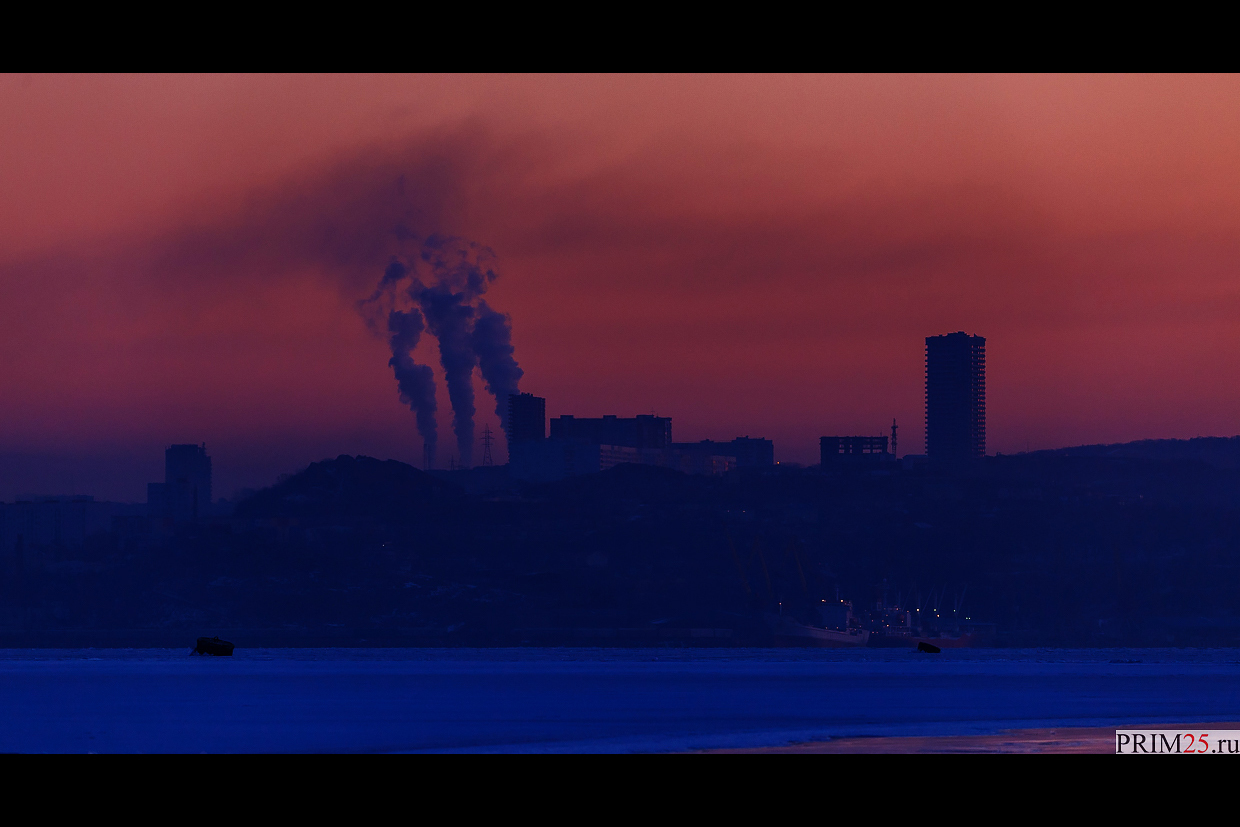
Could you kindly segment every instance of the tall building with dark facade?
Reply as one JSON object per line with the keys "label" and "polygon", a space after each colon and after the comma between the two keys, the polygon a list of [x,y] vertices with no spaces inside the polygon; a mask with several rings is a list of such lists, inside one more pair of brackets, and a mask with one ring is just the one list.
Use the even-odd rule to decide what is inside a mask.
{"label": "tall building with dark facade", "polygon": [[964,460],[984,457],[986,452],[985,338],[960,332],[926,338],[926,453],[930,460]]}
{"label": "tall building with dark facade", "polygon": [[612,415],[599,418],[577,418],[567,414],[551,420],[550,434],[552,438],[578,441],[591,444],[621,446],[642,449],[663,449],[671,447],[671,418],[648,415],[640,415],[633,418],[622,418]]}
{"label": "tall building with dark facade", "polygon": [[546,436],[545,398],[537,397],[529,393],[511,394],[508,399],[507,439],[509,446],[519,442],[538,441],[544,440]]}
{"label": "tall building with dark facade", "polygon": [[148,483],[148,505],[151,515],[157,517],[169,517],[179,522],[196,520],[209,514],[212,502],[212,461],[205,451],[205,445],[187,444],[177,444],[167,448],[165,454],[165,483]]}

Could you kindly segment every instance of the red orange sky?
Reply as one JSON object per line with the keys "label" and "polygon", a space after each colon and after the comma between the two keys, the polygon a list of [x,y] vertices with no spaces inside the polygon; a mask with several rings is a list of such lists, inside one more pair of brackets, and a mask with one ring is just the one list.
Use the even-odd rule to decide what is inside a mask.
{"label": "red orange sky", "polygon": [[[0,497],[67,490],[139,500],[142,481],[159,478],[164,444],[205,441],[216,463],[219,496],[340,452],[417,460],[421,453],[411,413],[398,400],[384,342],[370,334],[353,305],[380,276],[399,222],[491,245],[501,274],[488,299],[511,316],[524,389],[547,397],[549,414],[670,414],[676,440],[768,436],[782,461],[814,462],[819,435],[883,433],[898,418],[902,454],[921,451],[923,337],[962,329],[988,337],[989,452],[1157,437],[1237,434],[1240,405],[1240,79],[1232,77],[139,77],[5,76],[0,85]],[[479,425],[497,426],[483,397]]]}

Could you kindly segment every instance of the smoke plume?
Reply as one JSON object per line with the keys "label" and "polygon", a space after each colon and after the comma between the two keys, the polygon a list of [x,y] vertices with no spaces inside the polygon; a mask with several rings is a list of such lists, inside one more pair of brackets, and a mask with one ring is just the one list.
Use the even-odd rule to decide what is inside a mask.
{"label": "smoke plume", "polygon": [[388,317],[389,341],[393,355],[389,361],[397,380],[401,400],[408,405],[415,414],[418,431],[424,442],[427,462],[433,461],[437,435],[435,387],[433,372],[429,366],[417,364],[412,355],[424,329],[423,317],[417,308],[408,311],[392,310]]}
{"label": "smoke plume", "polygon": [[487,390],[494,396],[501,425],[507,427],[507,395],[517,393],[522,371],[517,364],[511,342],[511,319],[493,309],[481,297],[497,276],[491,265],[495,255],[489,248],[451,236],[430,235],[410,254],[390,262],[373,294],[359,305],[363,311],[388,307],[388,329],[392,355],[390,362],[398,382],[401,399],[415,412],[418,430],[427,448],[428,461],[433,455],[437,434],[434,417],[436,409],[433,370],[414,361],[413,353],[424,329],[436,337],[453,415],[453,427],[461,466],[471,467],[474,441],[475,398],[472,381],[475,367],[479,367]]}
{"label": "smoke plume", "polygon": [[496,412],[500,420],[502,429],[506,430],[508,415],[507,402],[508,396],[517,394],[519,381],[523,374],[514,357],[514,348],[511,343],[511,319],[506,315],[495,311],[483,300],[479,300],[472,336],[472,347],[478,358],[481,373],[488,391],[496,399]]}
{"label": "smoke plume", "polygon": [[478,360],[471,346],[470,330],[474,311],[467,303],[467,293],[453,293],[444,283],[418,291],[417,297],[431,333],[438,339],[440,355],[453,413],[453,429],[457,440],[460,463],[467,468],[472,465],[475,405],[472,381],[473,371]]}

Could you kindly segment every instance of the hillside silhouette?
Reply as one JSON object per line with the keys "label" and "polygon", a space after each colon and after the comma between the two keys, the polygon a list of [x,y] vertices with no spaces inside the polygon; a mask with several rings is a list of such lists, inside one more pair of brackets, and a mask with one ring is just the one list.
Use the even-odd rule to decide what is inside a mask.
{"label": "hillside silhouette", "polygon": [[144,533],[129,528],[93,537],[85,548],[29,548],[6,560],[0,634],[36,642],[56,630],[79,630],[84,641],[112,629],[147,630],[141,634],[220,634],[243,645],[246,641],[463,645],[618,643],[664,640],[701,644],[687,629],[729,629],[729,642],[762,644],[755,619],[772,612],[807,618],[823,600],[849,599],[859,611],[882,601],[922,611],[957,609],[972,621],[993,622],[1001,645],[1240,645],[1240,470],[1227,464],[1230,439],[1100,446],[988,458],[964,467],[743,469],[720,477],[692,476],[659,467],[620,465],[600,473],[547,484],[515,482],[502,466],[426,473],[401,462],[346,456],[313,464],[240,503],[233,515],[181,525],[152,524]]}
{"label": "hillside silhouette", "polygon": [[1230,437],[1199,437],[1188,439],[1154,439],[1111,444],[1097,444],[1035,452],[1031,455],[1120,458],[1173,461],[1198,461],[1218,468],[1240,469],[1240,436]]}
{"label": "hillside silhouette", "polygon": [[316,524],[369,518],[401,523],[417,518],[428,509],[461,502],[466,493],[459,487],[394,459],[383,461],[369,457],[342,455],[334,459],[313,463],[304,470],[254,494],[237,505],[236,516],[243,519],[266,518],[289,518]]}

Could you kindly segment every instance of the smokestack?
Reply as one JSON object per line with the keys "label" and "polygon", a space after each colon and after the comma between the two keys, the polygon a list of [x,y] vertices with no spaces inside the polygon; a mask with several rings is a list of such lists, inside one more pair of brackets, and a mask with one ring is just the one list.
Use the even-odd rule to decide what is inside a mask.
{"label": "smokestack", "polygon": [[430,331],[438,339],[441,360],[453,413],[453,429],[457,440],[460,463],[464,468],[472,467],[472,454],[474,439],[474,416],[476,412],[472,377],[477,358],[471,346],[470,336],[474,311],[466,302],[466,293],[454,293],[446,286],[441,284],[420,290],[418,299]]}
{"label": "smokestack", "polygon": [[[510,317],[492,309],[481,297],[497,275],[488,263],[495,258],[490,248],[452,236],[431,235],[425,239],[416,255],[389,263],[373,294],[358,305],[373,327],[381,310],[391,308],[387,322],[393,356],[390,361],[399,383],[401,398],[414,412],[428,452],[432,451],[436,441],[434,379],[430,367],[416,364],[411,355],[425,329],[437,338],[453,413],[453,425],[462,466],[471,468],[476,410],[472,380],[474,366],[479,367],[488,392],[495,398],[497,414],[504,429],[508,426],[507,397],[518,392],[518,383],[523,374],[514,357]],[[415,306],[406,312],[395,308],[408,303]],[[408,278],[410,286],[402,292],[401,284]]]}
{"label": "smokestack", "polygon": [[422,314],[415,308],[406,312],[395,310],[390,313],[388,319],[389,340],[392,354],[389,364],[393,369],[398,385],[401,400],[415,413],[417,428],[425,446],[424,451],[428,468],[433,459],[437,437],[435,386],[433,372],[429,366],[417,364],[414,360],[412,354],[425,327]]}

